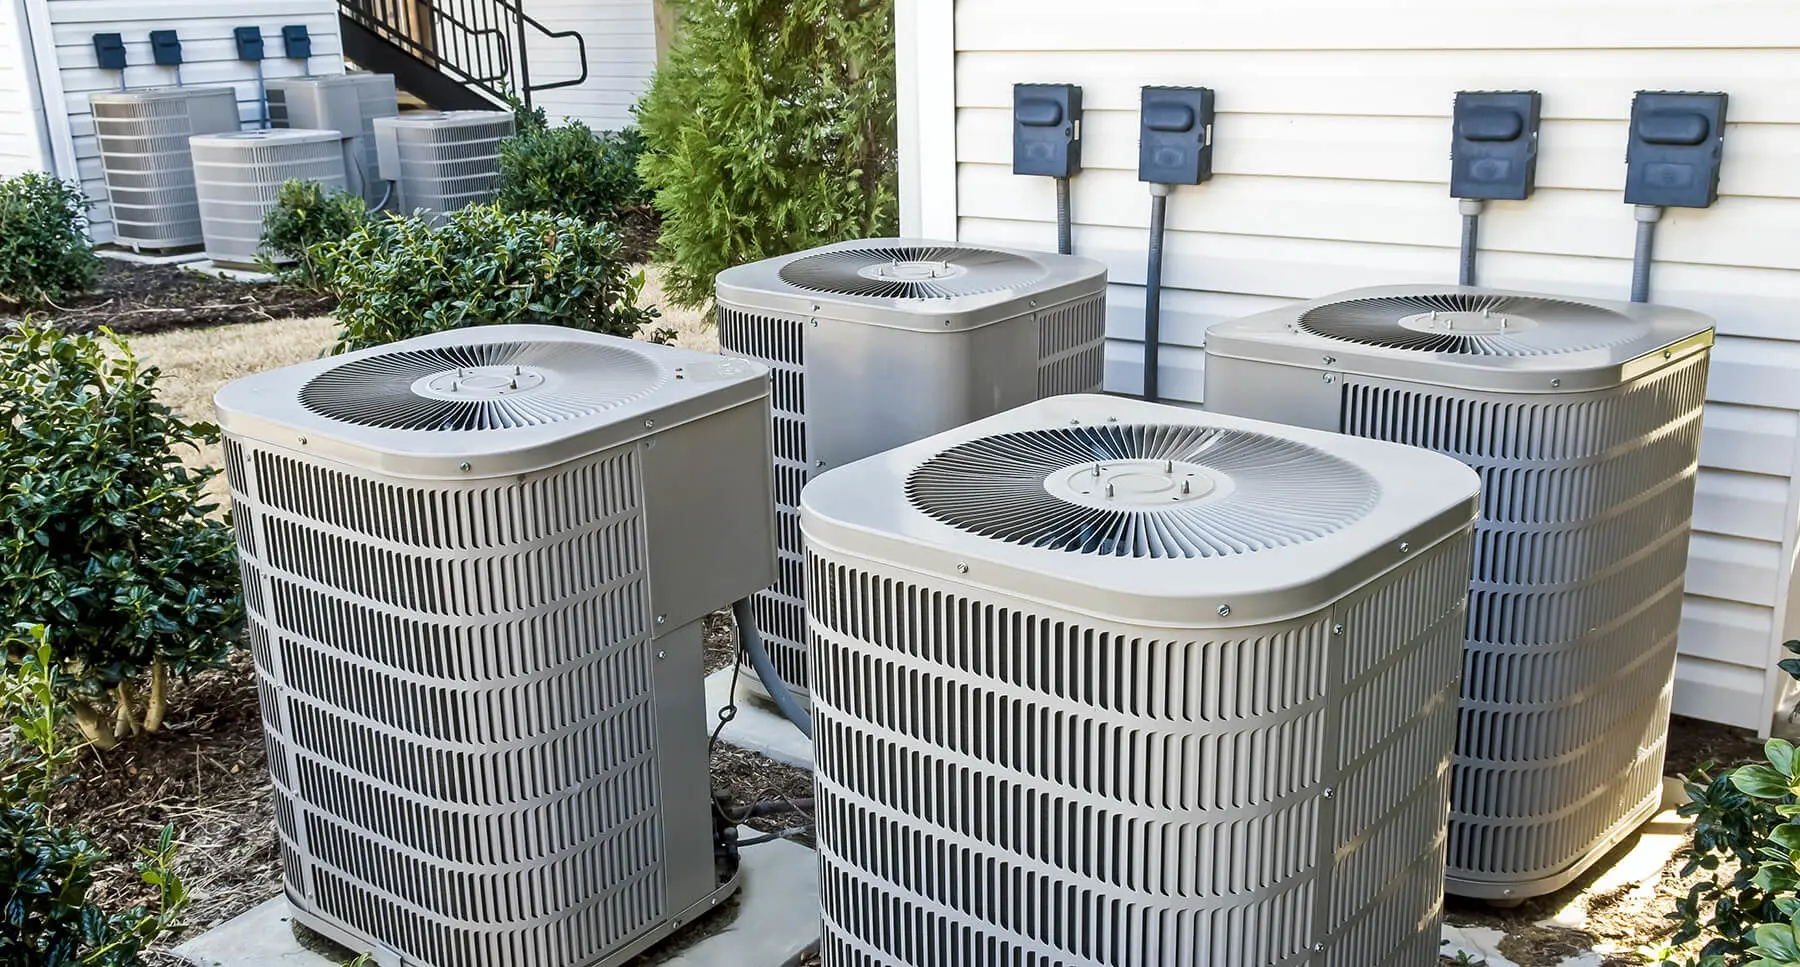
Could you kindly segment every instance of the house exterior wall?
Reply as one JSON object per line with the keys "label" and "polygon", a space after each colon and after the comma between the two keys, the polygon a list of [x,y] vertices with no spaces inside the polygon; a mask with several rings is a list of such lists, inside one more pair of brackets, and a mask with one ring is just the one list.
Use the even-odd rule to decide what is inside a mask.
{"label": "house exterior wall", "polygon": [[[566,117],[583,122],[595,130],[616,130],[634,123],[631,109],[647,88],[658,63],[656,14],[654,0],[526,0],[525,11],[551,31],[573,30],[581,33],[587,48],[588,78],[579,86],[535,92],[533,103],[544,108],[553,121]],[[549,38],[534,31],[527,34],[530,72],[534,83],[548,83],[580,76],[578,48],[572,40]]]}
{"label": "house exterior wall", "polygon": [[1481,284],[1622,300],[1627,292],[1635,221],[1622,199],[1626,121],[1636,89],[1723,90],[1731,95],[1721,201],[1709,211],[1670,209],[1659,228],[1653,299],[1710,313],[1720,326],[1709,393],[1681,640],[1676,711],[1703,718],[1766,730],[1776,710],[1781,640],[1800,636],[1794,568],[1800,493],[1800,97],[1800,7],[1784,0],[1471,0],[1196,2],[1192,0],[901,0],[898,22],[905,230],[973,242],[1054,248],[1053,182],[1010,174],[1011,86],[1016,82],[1068,82],[1084,86],[1083,172],[1074,183],[1075,250],[1110,266],[1107,388],[1132,393],[1139,387],[1148,192],[1135,178],[1140,85],[1202,85],[1217,90],[1215,180],[1169,198],[1160,386],[1168,401],[1200,405],[1207,326],[1286,302],[1357,286],[1404,282],[1455,283],[1460,220],[1448,190],[1449,110],[1456,90],[1542,90],[1544,114],[1536,195],[1530,201],[1490,203],[1482,225]]}
{"label": "house exterior wall", "polygon": [[264,74],[269,78],[302,75],[303,65],[282,56],[280,30],[286,24],[305,24],[313,41],[312,74],[342,73],[345,69],[334,0],[238,0],[229,4],[174,0],[22,0],[41,9],[54,53],[55,70],[42,69],[46,61],[40,57],[38,74],[45,102],[59,102],[67,120],[67,143],[83,186],[95,204],[90,213],[94,241],[102,243],[112,240],[111,221],[89,106],[92,93],[119,89],[118,73],[99,70],[91,39],[95,32],[121,32],[128,51],[127,83],[132,89],[173,85],[174,71],[153,64],[148,37],[151,30],[178,30],[183,50],[182,82],[188,86],[233,85],[237,91],[241,118],[248,124],[259,121],[262,114],[254,64],[238,61],[232,31],[239,26],[261,26],[265,45]]}
{"label": "house exterior wall", "polygon": [[0,0],[0,178],[32,170],[44,170],[50,167],[42,105],[37,93],[37,85],[24,0]]}

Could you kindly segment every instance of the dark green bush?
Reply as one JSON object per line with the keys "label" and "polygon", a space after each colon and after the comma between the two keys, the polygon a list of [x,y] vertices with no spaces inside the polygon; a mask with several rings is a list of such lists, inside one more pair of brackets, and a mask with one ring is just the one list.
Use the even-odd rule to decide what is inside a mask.
{"label": "dark green bush", "polygon": [[[219,663],[237,641],[241,604],[233,536],[226,524],[211,518],[205,487],[216,471],[192,471],[182,465],[176,451],[218,439],[215,426],[185,423],[156,398],[157,369],[141,364],[117,335],[74,336],[18,322],[0,340],[0,426],[10,430],[0,436],[0,616],[45,626],[82,732],[100,745],[161,726],[168,677]],[[147,680],[148,691],[140,706],[134,690]]]}
{"label": "dark green bush", "polygon": [[507,107],[513,114],[515,126],[515,134],[524,134],[540,132],[549,128],[549,121],[545,110],[540,106],[531,106],[515,95],[509,94],[506,97]]}
{"label": "dark green bush", "polygon": [[[368,219],[366,206],[361,196],[340,190],[328,191],[318,182],[290,180],[281,185],[275,206],[264,217],[261,244],[266,252],[265,263],[268,268],[280,271],[290,282],[316,289],[322,285],[315,252],[320,243],[340,241],[361,228]],[[278,267],[269,255],[292,261],[291,267]]]}
{"label": "dark green bush", "polygon": [[597,135],[579,122],[563,126],[521,133],[500,143],[500,179],[497,201],[507,211],[545,211],[575,216],[591,222],[617,225],[628,210],[648,203],[649,198],[635,170],[644,143],[636,128]]}
{"label": "dark green bush", "polygon": [[607,227],[544,212],[506,213],[493,204],[463,208],[435,224],[427,219],[405,218],[371,223],[341,242],[321,247],[321,264],[340,303],[337,313],[341,326],[334,352],[355,350],[442,330],[503,323],[546,323],[631,338],[658,313],[636,305],[644,276],[631,273],[619,255],[619,237]]}
{"label": "dark green bush", "polygon": [[[1670,941],[1673,945],[1696,944],[1691,954],[1663,959],[1662,967],[1787,967],[1800,962],[1800,952],[1796,952],[1796,912],[1800,910],[1800,823],[1800,784],[1793,745],[1777,737],[1765,745],[1765,760],[1712,776],[1704,769],[1685,784],[1689,801],[1680,807],[1680,814],[1694,819],[1691,842],[1685,851],[1681,876],[1705,873],[1667,916],[1677,924]],[[1778,664],[1788,675],[1800,680],[1800,659],[1788,658]],[[1800,640],[1785,643],[1788,651],[1800,655]]]}
{"label": "dark green bush", "polygon": [[663,219],[657,255],[672,300],[697,307],[711,301],[715,274],[733,265],[834,241],[895,233],[897,216],[893,0],[688,0],[668,61],[658,71],[637,113],[647,148],[638,167]]}
{"label": "dark green bush", "polygon": [[58,743],[58,722],[62,714],[53,683],[51,650],[40,627],[29,632],[7,637],[6,648],[21,657],[4,683],[8,735],[0,745],[0,898],[0,963],[12,967],[139,967],[146,947],[164,933],[187,903],[186,890],[170,868],[174,853],[172,828],[165,827],[155,848],[144,849],[135,869],[159,897],[155,912],[140,906],[115,911],[96,905],[90,896],[97,871],[110,859],[83,831],[56,823],[51,813],[51,794],[74,777],[67,772],[71,752]]}
{"label": "dark green bush", "polygon": [[79,185],[34,172],[0,180],[0,303],[33,305],[51,302],[88,290],[98,272],[99,263],[86,236],[88,202]]}

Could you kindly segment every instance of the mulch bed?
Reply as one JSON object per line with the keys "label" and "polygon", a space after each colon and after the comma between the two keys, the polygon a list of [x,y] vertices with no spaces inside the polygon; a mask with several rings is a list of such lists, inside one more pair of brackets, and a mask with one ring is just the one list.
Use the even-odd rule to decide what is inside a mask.
{"label": "mulch bed", "polygon": [[91,332],[105,325],[123,334],[150,333],[174,329],[207,327],[295,318],[311,318],[329,314],[337,306],[335,298],[281,283],[248,284],[199,275],[172,265],[144,265],[104,258],[94,291],[69,299],[62,304],[25,310],[0,304],[0,322],[26,315],[70,332]]}

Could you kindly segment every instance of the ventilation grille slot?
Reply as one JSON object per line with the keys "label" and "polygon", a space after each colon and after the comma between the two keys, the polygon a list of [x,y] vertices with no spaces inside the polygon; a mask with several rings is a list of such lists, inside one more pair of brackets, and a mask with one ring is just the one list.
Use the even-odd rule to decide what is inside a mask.
{"label": "ventilation grille slot", "polygon": [[[1270,964],[1288,962],[1317,942],[1331,964],[1390,964],[1397,951],[1435,949],[1451,733],[1469,550],[1467,535],[1436,545],[1333,611],[1232,639],[1120,633],[913,581],[857,562],[810,556],[824,948],[842,963],[1103,965],[1153,967],[1171,963]],[[1316,911],[1329,897],[1330,917],[1320,935]],[[1347,648],[1364,656],[1338,672]],[[1318,795],[1328,781],[1340,795]]]}
{"label": "ventilation grille slot", "polygon": [[1699,355],[1612,390],[1562,398],[1498,398],[1478,393],[1354,381],[1345,386],[1342,429],[1348,433],[1433,449],[1461,459],[1482,475],[1483,509],[1478,521],[1448,863],[1451,877],[1515,883],[1558,876],[1634,825],[1657,803],[1699,445],[1707,357]]}
{"label": "ventilation grille slot", "polygon": [[1037,319],[1039,342],[1038,398],[1100,391],[1104,380],[1105,308],[1103,294],[1039,313]]}

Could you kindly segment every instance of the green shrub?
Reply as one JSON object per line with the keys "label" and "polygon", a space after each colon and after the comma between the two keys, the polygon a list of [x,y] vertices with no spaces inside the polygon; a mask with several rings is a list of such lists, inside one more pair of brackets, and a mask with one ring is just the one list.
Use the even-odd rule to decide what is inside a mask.
{"label": "green shrub", "polygon": [[515,127],[515,135],[534,133],[546,130],[550,126],[545,109],[540,106],[530,106],[514,94],[506,94],[507,108],[513,113]]}
{"label": "green shrub", "polygon": [[[49,639],[83,733],[103,747],[124,736],[160,727],[169,674],[180,676],[221,661],[236,641],[241,605],[233,536],[225,524],[210,518],[205,486],[217,471],[184,468],[175,451],[218,439],[215,426],[185,423],[156,398],[157,369],[141,364],[117,335],[71,336],[19,322],[0,341],[0,425],[11,429],[0,437],[0,616],[52,628]],[[140,708],[134,689],[148,678],[148,692]]]}
{"label": "green shrub", "polygon": [[[1688,800],[1678,811],[1694,820],[1692,839],[1686,850],[1681,876],[1704,873],[1668,916],[1676,925],[1670,944],[1699,943],[1692,955],[1662,960],[1663,967],[1734,967],[1788,964],[1800,958],[1786,956],[1781,945],[1792,942],[1792,921],[1800,905],[1800,823],[1792,821],[1800,815],[1800,776],[1796,775],[1794,746],[1782,739],[1772,739],[1765,745],[1765,762],[1742,766],[1713,777],[1704,769],[1685,784]],[[1778,664],[1788,675],[1800,680],[1800,659],[1788,658]],[[1786,650],[1800,655],[1800,641],[1789,641]]]}
{"label": "green shrub", "polygon": [[90,897],[96,873],[110,858],[81,830],[57,824],[51,815],[50,796],[60,786],[74,779],[67,771],[71,752],[57,743],[57,726],[62,713],[53,683],[52,654],[42,627],[28,633],[8,637],[7,649],[21,656],[12,674],[3,679],[8,738],[0,744],[0,828],[0,916],[0,964],[36,967],[137,967],[147,946],[168,930],[187,903],[186,890],[170,868],[174,853],[172,828],[165,827],[155,847],[144,849],[135,869],[159,897],[155,912],[140,906],[115,911],[96,905]]}
{"label": "green shrub", "polygon": [[[290,282],[316,289],[322,285],[315,251],[321,243],[340,241],[361,228],[368,219],[366,206],[361,196],[340,190],[328,191],[318,182],[290,180],[281,185],[275,206],[264,217],[261,244],[266,252],[265,266],[281,272]],[[292,260],[292,267],[277,267],[268,254]]]}
{"label": "green shrub", "polygon": [[658,313],[635,304],[643,282],[642,273],[631,274],[619,255],[619,240],[610,229],[571,217],[539,212],[508,213],[486,204],[460,209],[438,223],[416,217],[369,224],[342,242],[322,246],[322,266],[340,303],[337,313],[341,326],[334,353],[360,349],[442,330],[503,323],[553,324],[631,338]]}
{"label": "green shrub", "polygon": [[499,156],[500,182],[496,201],[507,211],[545,211],[574,216],[592,222],[618,225],[626,209],[644,205],[650,200],[635,170],[644,143],[636,128],[597,135],[579,122],[520,134],[501,142]]}
{"label": "green shrub", "polygon": [[51,302],[88,290],[98,272],[99,263],[86,236],[88,202],[78,183],[61,181],[35,171],[0,180],[0,303],[33,305]]}
{"label": "green shrub", "polygon": [[893,234],[897,229],[893,0],[688,0],[676,40],[638,110],[646,148],[639,169],[663,219],[657,257],[666,267],[665,284],[674,302],[695,307],[710,302],[716,273],[744,262],[850,238]]}

